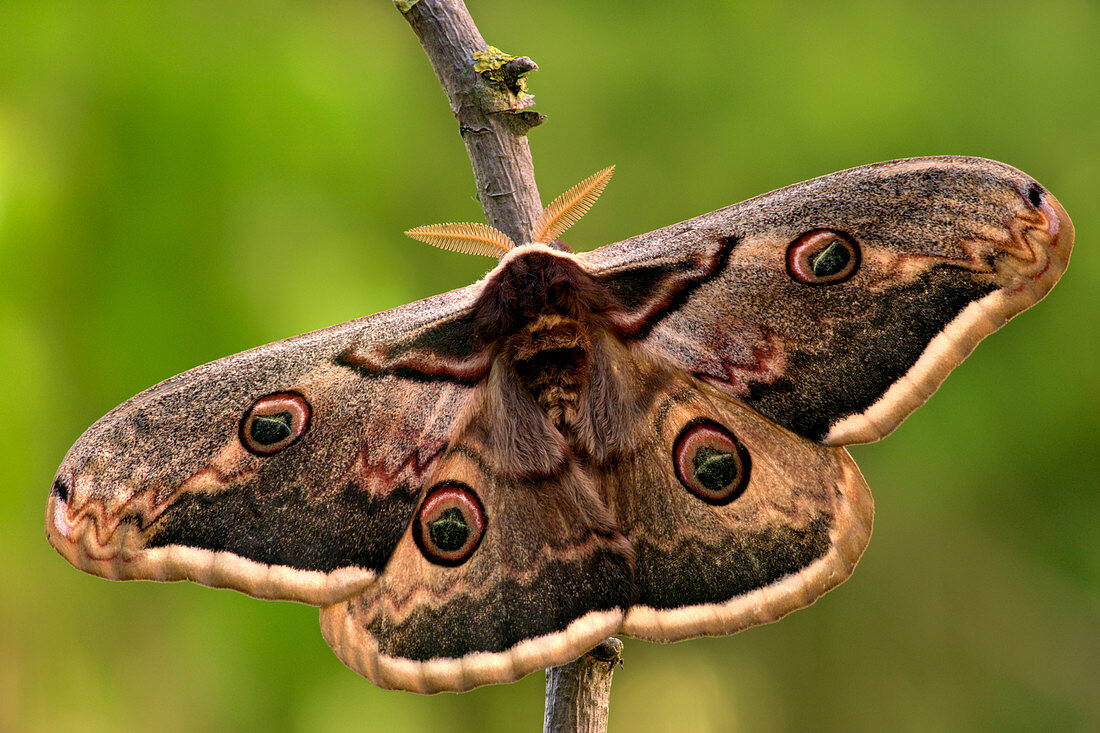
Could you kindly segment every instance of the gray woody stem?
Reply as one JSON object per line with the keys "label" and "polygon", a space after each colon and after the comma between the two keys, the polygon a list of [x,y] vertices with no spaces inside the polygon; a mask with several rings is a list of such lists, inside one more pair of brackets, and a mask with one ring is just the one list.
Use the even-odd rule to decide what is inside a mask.
{"label": "gray woody stem", "polygon": [[534,224],[542,209],[526,132],[544,119],[540,113],[522,109],[533,104],[533,99],[523,92],[522,75],[538,67],[526,57],[512,59],[486,74],[475,72],[475,54],[490,50],[461,0],[395,0],[395,4],[417,35],[445,92],[460,129],[473,169],[478,195],[488,222],[505,233],[516,243],[529,242]]}
{"label": "gray woody stem", "polygon": [[[462,0],[394,0],[396,6],[412,27],[427,54],[456,117],[473,168],[478,194],[488,222],[519,243],[530,242],[532,228],[542,209],[526,133],[545,118],[540,114],[526,109],[533,99],[525,93],[522,76],[538,67],[527,57],[489,59],[489,70],[475,71],[475,55],[490,51]],[[621,656],[622,642],[611,637],[572,663],[547,670],[544,730],[549,733],[599,733],[606,731],[612,673]]]}
{"label": "gray woody stem", "polygon": [[546,695],[543,732],[548,733],[603,733],[607,728],[608,721],[610,689],[615,666],[620,663],[623,644],[619,639],[612,637],[602,642],[583,656],[569,664],[548,669],[546,675]]}

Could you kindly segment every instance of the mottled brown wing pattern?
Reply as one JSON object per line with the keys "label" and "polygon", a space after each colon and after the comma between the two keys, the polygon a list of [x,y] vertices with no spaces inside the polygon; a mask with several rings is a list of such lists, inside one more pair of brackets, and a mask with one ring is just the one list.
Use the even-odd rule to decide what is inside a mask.
{"label": "mottled brown wing pattern", "polygon": [[[667,390],[653,403],[645,423],[652,429],[646,441],[598,474],[616,521],[635,551],[635,603],[626,616],[622,632],[657,641],[672,641],[698,635],[728,634],[755,624],[770,622],[809,603],[849,576],[869,539],[873,512],[871,495],[855,463],[843,448],[824,447],[793,435],[694,379],[667,380]],[[710,425],[728,431],[743,450],[739,493],[727,502],[703,500],[678,478],[675,466],[690,455],[690,435]]]}
{"label": "mottled brown wing pattern", "polygon": [[191,579],[256,595],[320,604],[323,634],[346,664],[382,686],[430,692],[508,681],[545,666],[567,662],[615,630],[658,641],[737,631],[806,605],[850,574],[871,533],[872,503],[865,482],[841,443],[879,439],[919,405],[979,340],[1049,291],[1067,263],[1074,230],[1059,202],[1027,176],[1003,164],[968,158],[928,158],[879,164],[826,176],[581,256],[537,243],[511,247],[485,279],[457,291],[233,356],[180,375],[129,400],[91,427],[65,457],[50,493],[46,521],[49,540],[74,566],[108,578]]}
{"label": "mottled brown wing pattern", "polygon": [[[1031,178],[1005,164],[973,158],[945,157],[895,161],[852,169],[788,187],[682,223],[601,248],[582,257],[590,271],[611,282],[628,281],[635,270],[673,267],[706,253],[728,249],[721,271],[701,284],[653,325],[645,341],[690,372],[777,423],[815,441],[833,444],[873,441],[887,434],[928,397],[980,340],[1047,293],[1066,267],[1073,239],[1073,226],[1059,203]],[[831,285],[801,282],[791,275],[787,255],[800,236],[813,231],[835,231],[853,240],[862,256],[851,278]]]}
{"label": "mottled brown wing pattern", "polygon": [[[326,604],[352,595],[370,583],[385,564],[419,501],[425,475],[445,449],[451,427],[472,389],[455,381],[410,381],[393,374],[363,375],[347,358],[367,335],[385,338],[468,306],[468,292],[456,292],[249,351],[183,373],[132,398],[92,426],[69,452],[59,469],[47,507],[47,535],[56,549],[79,569],[112,579],[192,580],[208,585],[233,588],[254,596]],[[255,451],[242,436],[243,419],[271,396],[293,395],[303,403],[302,434],[273,454]]]}
{"label": "mottled brown wing pattern", "polygon": [[[601,499],[591,472],[582,469],[575,458],[563,455],[561,464],[548,473],[519,480],[486,461],[494,453],[487,443],[496,423],[506,420],[484,392],[475,399],[461,431],[431,470],[425,499],[377,581],[357,597],[321,610],[323,636],[347,665],[381,686],[424,692],[467,689],[486,683],[513,680],[540,668],[569,661],[619,629],[631,599],[633,550],[617,529]],[[437,496],[459,509],[464,501],[480,506],[482,520],[468,525],[483,533],[469,557],[460,560],[438,550],[421,532]]]}
{"label": "mottled brown wing pattern", "polygon": [[[629,429],[616,430],[615,446],[598,451],[579,435],[567,446],[530,394],[511,392],[508,374],[516,375],[511,364],[498,360],[485,386],[479,388],[457,436],[430,474],[426,497],[378,581],[355,598],[321,610],[324,637],[348,665],[381,686],[425,692],[467,689],[481,684],[516,679],[536,669],[568,661],[617,630],[648,639],[670,641],[696,635],[730,633],[750,625],[770,621],[807,604],[848,576],[869,539],[872,510],[869,490],[845,450],[813,444],[765,420],[642,348],[629,351],[604,334],[589,344],[593,372],[577,413],[592,412],[591,402],[613,399],[618,412],[634,415]],[[700,501],[678,478],[674,469],[683,441],[702,422],[729,431],[745,450],[743,491],[729,503]],[[484,537],[465,561],[453,566],[434,560],[416,531],[437,493],[470,492],[484,511]],[[525,425],[523,433],[550,447],[525,459],[491,445],[511,425]],[[613,371],[626,381],[625,389],[610,391],[602,385],[604,371]],[[588,418],[602,426],[611,418],[595,415]]]}

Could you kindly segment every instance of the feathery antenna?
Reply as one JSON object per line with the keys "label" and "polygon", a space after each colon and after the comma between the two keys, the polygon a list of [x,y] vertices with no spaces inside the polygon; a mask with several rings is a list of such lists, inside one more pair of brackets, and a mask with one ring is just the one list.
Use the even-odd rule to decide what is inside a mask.
{"label": "feathery antenna", "polygon": [[613,165],[585,179],[561,195],[544,209],[534,227],[533,242],[548,243],[554,241],[589,210],[601,194],[614,171]]}
{"label": "feathery antenna", "polygon": [[441,248],[466,254],[475,254],[499,258],[515,246],[511,239],[501,231],[489,225],[478,223],[446,223],[418,227],[404,232],[407,236]]}
{"label": "feathery antenna", "polygon": [[[443,249],[468,254],[474,254],[500,258],[517,245],[505,233],[487,224],[475,223],[445,223],[418,227],[404,232],[407,236]],[[614,171],[613,165],[587,178],[564,193],[543,209],[534,227],[533,243],[550,244],[589,210],[601,194]]]}

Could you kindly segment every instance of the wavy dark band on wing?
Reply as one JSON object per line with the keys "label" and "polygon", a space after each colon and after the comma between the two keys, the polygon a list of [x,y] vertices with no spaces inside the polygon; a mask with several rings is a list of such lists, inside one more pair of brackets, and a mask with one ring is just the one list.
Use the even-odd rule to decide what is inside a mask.
{"label": "wavy dark band on wing", "polygon": [[700,604],[718,604],[768,586],[784,577],[798,572],[826,554],[831,547],[830,536],[831,516],[818,516],[804,527],[785,526],[745,532],[736,537],[726,532],[716,532],[713,536],[695,535],[671,548],[642,536],[632,538],[638,554],[636,584],[640,601],[654,609],[669,609]]}
{"label": "wavy dark band on wing", "polygon": [[422,661],[436,657],[458,658],[474,652],[502,652],[525,640],[564,630],[570,623],[590,612],[625,608],[631,600],[623,596],[631,575],[630,560],[620,552],[607,548],[570,560],[551,561],[512,577],[504,574],[489,594],[486,587],[475,587],[451,597],[445,605],[423,608],[403,622],[394,624],[381,616],[375,616],[367,628],[379,641],[380,650],[384,655]]}
{"label": "wavy dark band on wing", "polygon": [[[836,321],[830,336],[828,350],[810,351],[790,350],[783,375],[772,381],[748,382],[749,392],[747,402],[766,417],[812,440],[819,441],[825,437],[839,416],[861,413],[883,396],[892,384],[905,375],[935,337],[967,306],[997,288],[958,275],[959,268],[946,266],[930,269],[912,282],[892,289],[889,298],[883,298],[860,316]],[[709,375],[696,375],[710,382],[720,381]]]}
{"label": "wavy dark band on wing", "polygon": [[269,565],[282,565],[301,570],[329,572],[338,568],[352,566],[379,571],[385,564],[401,536],[419,498],[419,486],[401,485],[384,495],[369,492],[351,481],[339,489],[318,497],[292,483],[270,482],[262,488],[247,485],[213,494],[184,493],[164,511],[148,531],[148,547],[179,545],[214,551],[225,551]]}

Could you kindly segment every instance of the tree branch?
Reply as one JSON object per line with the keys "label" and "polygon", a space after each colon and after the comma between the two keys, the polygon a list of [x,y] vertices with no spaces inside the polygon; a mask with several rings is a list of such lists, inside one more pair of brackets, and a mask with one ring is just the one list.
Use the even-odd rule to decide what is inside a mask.
{"label": "tree branch", "polygon": [[547,670],[543,733],[602,733],[607,730],[610,692],[614,669],[621,661],[622,641],[612,637],[605,640],[574,662]]}
{"label": "tree branch", "polygon": [[541,114],[525,109],[533,104],[533,97],[526,93],[523,75],[538,68],[529,58],[509,56],[488,45],[480,34],[463,2],[459,0],[394,0],[396,5],[417,35],[445,92],[460,129],[473,169],[478,195],[488,222],[506,233],[517,243],[529,243],[533,225],[542,209],[526,132],[544,120]]}
{"label": "tree branch", "polygon": [[[462,0],[393,0],[411,26],[429,58],[457,120],[473,168],[477,190],[487,221],[518,243],[530,242],[533,226],[542,209],[526,133],[545,119],[540,113],[525,109],[534,103],[526,88],[524,75],[539,68],[530,58],[509,56],[485,43]],[[611,637],[570,664],[547,669],[544,731],[551,733],[602,733],[607,727],[611,681],[615,665],[621,662],[622,641]]]}

